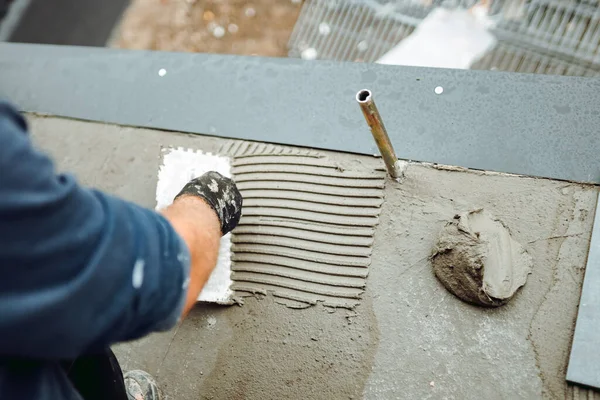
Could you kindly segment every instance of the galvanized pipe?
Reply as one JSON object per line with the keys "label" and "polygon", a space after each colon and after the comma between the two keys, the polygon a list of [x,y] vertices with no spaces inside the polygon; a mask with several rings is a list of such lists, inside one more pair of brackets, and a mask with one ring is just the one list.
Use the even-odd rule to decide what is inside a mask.
{"label": "galvanized pipe", "polygon": [[360,106],[384,161],[388,172],[391,177],[395,179],[399,177],[400,174],[397,168],[397,162],[398,160],[382,120],[374,101],[371,91],[366,89],[364,89],[357,92],[356,99]]}

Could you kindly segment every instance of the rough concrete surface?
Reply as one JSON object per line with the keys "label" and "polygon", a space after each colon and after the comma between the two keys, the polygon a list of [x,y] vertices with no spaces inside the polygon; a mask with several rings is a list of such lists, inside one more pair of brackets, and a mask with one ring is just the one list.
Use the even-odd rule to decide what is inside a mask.
{"label": "rough concrete surface", "polygon": [[[376,399],[410,398],[487,399],[593,397],[593,392],[565,385],[565,373],[590,236],[597,188],[572,183],[497,174],[458,171],[411,163],[401,184],[387,180],[379,225],[376,229],[369,276],[362,302],[352,311],[318,306],[295,310],[276,303],[270,295],[247,299],[243,306],[222,307],[199,305],[183,323],[173,330],[114,348],[124,369],[141,368],[155,375],[170,399],[274,399],[283,398],[336,399],[363,398]],[[153,208],[160,146],[180,146],[215,152],[224,141],[216,138],[59,119],[30,116],[36,143],[54,156],[61,170],[72,170],[81,181]],[[441,227],[456,214],[481,207],[501,219],[533,258],[533,272],[527,283],[506,306],[494,310],[467,305],[447,292],[434,276],[428,259]],[[382,161],[372,157],[333,153],[326,154],[343,165],[361,164],[375,168]]]}

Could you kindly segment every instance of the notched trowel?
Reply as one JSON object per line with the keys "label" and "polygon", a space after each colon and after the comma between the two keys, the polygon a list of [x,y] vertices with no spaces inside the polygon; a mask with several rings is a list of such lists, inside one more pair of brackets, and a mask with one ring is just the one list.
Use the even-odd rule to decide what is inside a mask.
{"label": "notched trowel", "polygon": [[[157,209],[163,209],[172,203],[175,197],[188,181],[210,171],[215,171],[224,176],[231,178],[231,167],[229,158],[184,148],[162,148],[162,164],[159,169],[156,193]],[[231,276],[231,246],[230,233],[221,238],[217,265],[199,296],[198,301],[229,305],[234,303]]]}

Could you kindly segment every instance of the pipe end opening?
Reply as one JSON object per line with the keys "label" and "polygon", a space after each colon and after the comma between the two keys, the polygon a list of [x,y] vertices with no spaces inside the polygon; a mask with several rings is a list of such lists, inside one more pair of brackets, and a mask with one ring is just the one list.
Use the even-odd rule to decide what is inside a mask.
{"label": "pipe end opening", "polygon": [[358,92],[356,96],[356,100],[360,103],[364,103],[372,99],[372,94],[370,90],[364,89]]}

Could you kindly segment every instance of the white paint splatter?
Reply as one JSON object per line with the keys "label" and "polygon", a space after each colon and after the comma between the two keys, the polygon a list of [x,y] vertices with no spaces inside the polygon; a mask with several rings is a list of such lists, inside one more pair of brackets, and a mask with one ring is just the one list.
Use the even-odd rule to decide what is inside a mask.
{"label": "white paint splatter", "polygon": [[209,327],[214,327],[212,326],[216,325],[217,320],[216,319],[214,316],[210,316],[209,318],[208,316],[207,322]]}
{"label": "white paint splatter", "polygon": [[[210,185],[209,183],[208,187],[213,193],[217,193],[219,189],[218,184],[214,179],[212,179]],[[221,200],[220,198],[219,200]]]}
{"label": "white paint splatter", "polygon": [[163,68],[158,71],[158,74],[160,77],[164,77],[165,76],[167,72],[166,69]]}
{"label": "white paint splatter", "polygon": [[183,263],[184,262],[189,262],[189,256],[185,253],[178,253],[177,257],[178,261]]}
{"label": "white paint splatter", "polygon": [[434,90],[435,93],[439,95],[442,94],[444,90],[442,86],[437,86]]}
{"label": "white paint splatter", "polygon": [[132,285],[135,289],[139,289],[142,285],[144,277],[144,268],[145,264],[144,260],[140,259],[138,259],[135,263],[133,268],[132,279]]}

